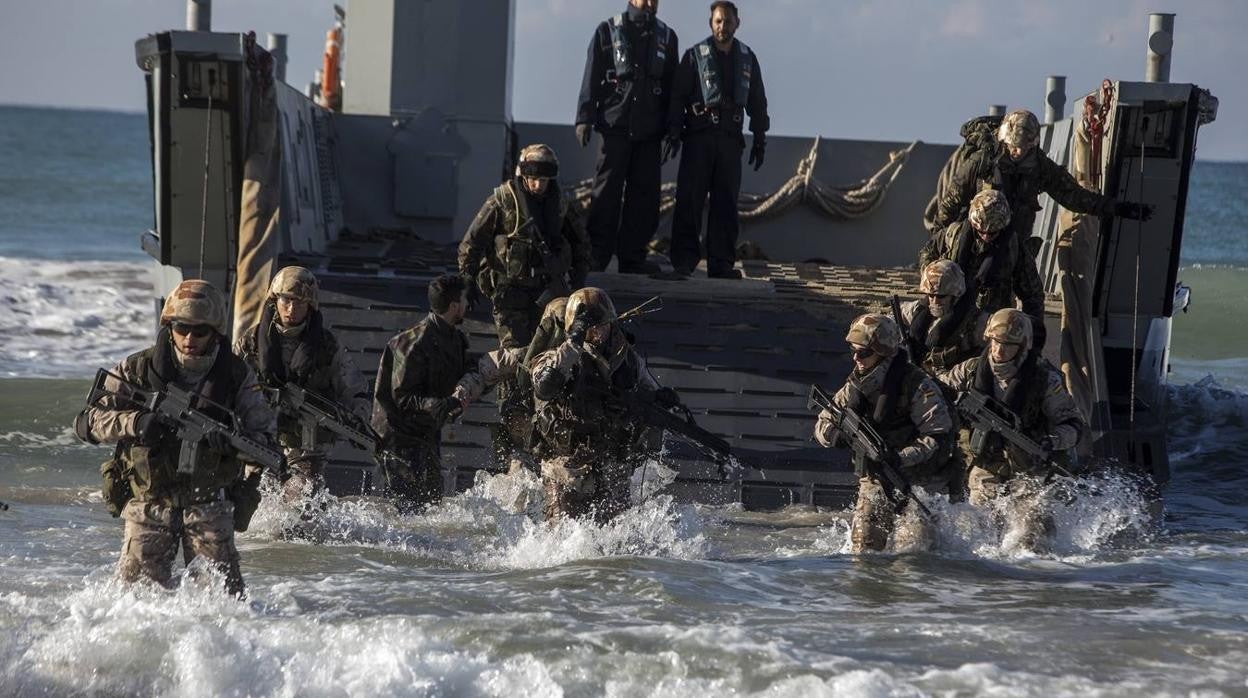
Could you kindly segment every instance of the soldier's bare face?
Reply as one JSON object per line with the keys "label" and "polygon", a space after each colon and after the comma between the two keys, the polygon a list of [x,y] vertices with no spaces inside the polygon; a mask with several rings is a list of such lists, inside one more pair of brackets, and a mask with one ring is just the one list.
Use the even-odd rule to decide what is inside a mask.
{"label": "soldier's bare face", "polygon": [[1030,147],[1015,146],[1009,145],[1007,147],[1007,151],[1011,159],[1015,161],[1020,161],[1027,155],[1030,150]]}
{"label": "soldier's bare face", "polygon": [[195,356],[201,356],[207,354],[216,338],[216,332],[209,325],[192,325],[174,321],[171,326],[171,335],[176,348],[182,355]]}
{"label": "soldier's bare face", "polygon": [[714,40],[722,49],[732,41],[740,21],[730,11],[718,6],[711,15],[710,23]]}
{"label": "soldier's bare face", "polygon": [[1006,363],[1012,361],[1018,354],[1021,349],[1021,345],[1012,343],[1006,343],[993,339],[990,344],[990,356],[993,361],[997,363]]}
{"label": "soldier's bare face", "polygon": [[310,308],[309,303],[304,300],[285,295],[279,295],[276,301],[276,307],[281,324],[288,327],[299,325],[306,319]]}
{"label": "soldier's bare face", "polygon": [[534,196],[541,196],[546,190],[549,184],[549,180],[544,178],[528,177],[522,177],[523,183],[527,191]]}
{"label": "soldier's bare face", "polygon": [[458,301],[450,303],[447,311],[443,316],[451,325],[459,325],[463,323],[467,308],[467,290],[460,293]]}
{"label": "soldier's bare face", "polygon": [[640,10],[646,11],[653,15],[657,14],[659,4],[659,0],[630,0],[630,4]]}

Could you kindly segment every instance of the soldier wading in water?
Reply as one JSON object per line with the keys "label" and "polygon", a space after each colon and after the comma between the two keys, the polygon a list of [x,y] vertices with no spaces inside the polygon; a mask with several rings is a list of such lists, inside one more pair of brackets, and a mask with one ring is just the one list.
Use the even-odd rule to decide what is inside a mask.
{"label": "soldier wading in water", "polygon": [[[119,398],[126,389],[110,377],[104,387],[111,392],[83,411],[74,424],[77,435],[88,443],[117,443],[115,457],[103,466],[106,500],[112,514],[126,520],[119,574],[125,582],[145,578],[166,586],[172,582],[172,565],[180,546],[186,563],[201,557],[225,575],[227,591],[241,597],[245,590],[234,533],[245,530],[259,502],[258,472],[244,480],[244,466],[225,434],[213,433],[203,442],[191,472],[179,472],[179,455],[182,443],[173,426],[153,412],[138,409]],[[244,435],[266,444],[274,428],[274,417],[250,366],[231,353],[227,339],[225,298],[214,286],[200,279],[181,282],[165,300],[155,345],[125,358],[112,372],[145,390],[164,390],[169,384],[211,400],[201,409],[218,421],[229,425],[234,419]]]}

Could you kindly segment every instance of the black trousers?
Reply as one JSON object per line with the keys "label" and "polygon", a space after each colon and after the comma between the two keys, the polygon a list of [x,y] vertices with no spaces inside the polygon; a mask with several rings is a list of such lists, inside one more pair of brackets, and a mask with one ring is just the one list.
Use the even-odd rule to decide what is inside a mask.
{"label": "black trousers", "polygon": [[602,148],[597,163],[592,200],[588,211],[587,231],[591,241],[594,269],[602,269],[609,263],[613,255],[618,257],[620,266],[625,268],[643,263],[646,259],[647,246],[657,228],[661,178],[661,140],[633,141],[623,135],[604,135]]}
{"label": "black trousers", "polygon": [[701,221],[708,194],[710,207],[708,216],[705,246],[708,272],[724,272],[732,268],[736,260],[735,248],[739,234],[739,219],[737,205],[741,185],[744,138],[739,134],[724,133],[716,128],[689,134],[684,139],[678,178],[678,184],[672,228],[671,260],[674,268],[692,270],[703,256],[700,235]]}

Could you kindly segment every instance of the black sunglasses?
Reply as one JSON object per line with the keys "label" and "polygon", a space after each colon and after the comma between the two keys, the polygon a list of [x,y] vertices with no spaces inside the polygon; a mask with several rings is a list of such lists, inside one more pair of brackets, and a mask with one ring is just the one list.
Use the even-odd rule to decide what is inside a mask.
{"label": "black sunglasses", "polygon": [[185,336],[189,335],[195,338],[200,339],[210,336],[214,331],[211,326],[204,324],[193,324],[178,322],[171,323],[171,331],[180,336]]}

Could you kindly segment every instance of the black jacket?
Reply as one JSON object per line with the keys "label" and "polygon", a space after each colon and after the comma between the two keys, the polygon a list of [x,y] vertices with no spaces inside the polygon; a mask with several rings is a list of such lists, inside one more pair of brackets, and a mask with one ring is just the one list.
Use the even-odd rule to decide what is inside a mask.
{"label": "black jacket", "polygon": [[[703,98],[699,75],[698,62],[694,52],[709,41],[713,51],[713,40],[709,38],[685,51],[675,77],[669,115],[668,132],[673,136],[712,129],[719,129],[727,134],[742,135],[746,114],[749,118],[749,130],[757,137],[769,131],[770,125],[765,88],[757,55],[751,50],[748,57],[751,62],[748,97],[745,104],[734,103],[731,84],[722,86],[725,101],[723,105],[702,111]],[[734,45],[728,64],[740,71],[738,46]],[[716,55],[716,63],[721,69],[725,64],[724,57]]]}
{"label": "black jacket", "polygon": [[655,19],[640,26],[625,17],[622,28],[632,50],[632,75],[620,79],[615,65],[611,25],[615,18],[600,23],[590,41],[577,110],[575,124],[591,124],[603,135],[622,135],[638,141],[660,138],[665,130],[673,79],[679,56],[678,38],[675,32]]}

